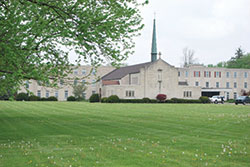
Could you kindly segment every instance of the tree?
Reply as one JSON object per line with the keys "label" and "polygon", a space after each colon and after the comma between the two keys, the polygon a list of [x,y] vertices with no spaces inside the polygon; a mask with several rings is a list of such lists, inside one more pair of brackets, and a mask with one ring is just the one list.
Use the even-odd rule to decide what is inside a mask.
{"label": "tree", "polygon": [[240,46],[236,51],[235,55],[237,56],[233,59],[239,59],[243,57],[244,56],[244,52],[241,48]]}
{"label": "tree", "polygon": [[77,84],[79,85],[74,85],[73,88],[73,93],[76,99],[82,99],[83,98],[83,94],[86,90],[87,89],[86,86],[85,86],[82,84]]}
{"label": "tree", "polygon": [[250,69],[250,53],[246,53],[243,51],[242,50],[240,46],[236,51],[235,55],[237,56],[233,57],[228,61],[227,60],[226,67],[229,68],[245,68]]}
{"label": "tree", "polygon": [[216,67],[233,68],[241,68],[250,69],[250,53],[245,53],[241,48],[240,46],[236,51],[235,56],[236,57],[231,57],[231,59],[225,62],[225,61],[220,62],[216,65],[208,65],[208,67]]}
{"label": "tree", "polygon": [[250,96],[250,90],[248,91],[242,89],[241,92],[241,96]]}
{"label": "tree", "polygon": [[65,78],[68,72],[71,72],[71,64],[69,61],[69,52],[74,51],[79,56],[75,63],[79,65],[82,61],[97,65],[106,61],[110,62],[114,65],[127,58],[134,51],[130,50],[134,47],[133,37],[139,35],[139,31],[143,28],[142,20],[139,10],[139,6],[146,4],[147,2],[139,4],[136,0],[131,0],[127,1],[121,0],[101,0],[97,1],[93,0],[62,0],[58,1],[44,0],[6,0],[0,2],[0,77],[1,79],[0,92],[3,93],[8,89],[15,90],[26,80],[34,79],[44,83],[49,83],[50,86],[55,86],[60,78]]}
{"label": "tree", "polygon": [[189,48],[187,47],[183,49],[183,66],[186,67],[189,65],[195,64],[197,61],[198,60],[194,58],[195,51],[191,49],[187,49]]}

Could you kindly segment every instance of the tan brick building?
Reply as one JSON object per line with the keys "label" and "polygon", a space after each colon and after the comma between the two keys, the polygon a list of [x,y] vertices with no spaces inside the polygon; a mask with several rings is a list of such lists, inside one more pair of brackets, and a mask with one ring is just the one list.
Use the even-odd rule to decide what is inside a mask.
{"label": "tan brick building", "polygon": [[[211,68],[200,65],[194,65],[183,68],[177,68],[169,64],[160,58],[157,59],[156,30],[155,29],[155,21],[154,19],[153,38],[152,43],[151,62],[128,66],[117,69],[110,66],[102,66],[97,69],[97,71],[92,71],[92,66],[81,66],[75,69],[72,74],[68,74],[70,78],[83,78],[80,80],[74,80],[72,84],[85,84],[86,82],[87,89],[83,96],[87,99],[94,93],[98,93],[103,97],[107,97],[111,95],[117,95],[121,98],[140,99],[146,97],[153,99],[155,99],[158,93],[166,94],[168,99],[173,98],[198,99],[201,96],[207,96],[220,95],[225,96],[226,99],[233,99],[240,95],[242,90],[248,91],[250,86],[250,69]],[[42,97],[56,96],[61,101],[65,100],[72,95],[73,90],[72,86],[61,83],[59,89],[43,87],[38,85],[36,81],[30,81],[28,89],[36,95]],[[95,81],[98,77],[102,79],[98,82]],[[19,92],[25,92],[24,87]]]}

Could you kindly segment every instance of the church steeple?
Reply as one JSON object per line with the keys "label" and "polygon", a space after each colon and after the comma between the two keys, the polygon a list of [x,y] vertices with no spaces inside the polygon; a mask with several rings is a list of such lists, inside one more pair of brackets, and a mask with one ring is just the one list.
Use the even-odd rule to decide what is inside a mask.
{"label": "church steeple", "polygon": [[153,62],[157,60],[157,51],[156,36],[156,22],[154,17],[153,30],[152,44],[151,53],[151,62]]}

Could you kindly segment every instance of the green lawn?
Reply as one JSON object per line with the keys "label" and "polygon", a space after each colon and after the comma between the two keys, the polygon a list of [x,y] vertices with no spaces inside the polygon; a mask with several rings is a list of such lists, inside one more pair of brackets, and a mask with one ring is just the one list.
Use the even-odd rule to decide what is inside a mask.
{"label": "green lawn", "polygon": [[250,106],[236,105],[215,105],[211,104],[207,105],[197,104],[95,104],[75,102],[0,102],[0,166],[7,167],[49,166],[68,167],[75,167],[82,166],[91,167],[95,166],[104,167],[133,167],[137,166],[150,167],[159,167],[163,166],[172,167],[201,167],[206,166],[231,167],[245,167],[250,166]]}

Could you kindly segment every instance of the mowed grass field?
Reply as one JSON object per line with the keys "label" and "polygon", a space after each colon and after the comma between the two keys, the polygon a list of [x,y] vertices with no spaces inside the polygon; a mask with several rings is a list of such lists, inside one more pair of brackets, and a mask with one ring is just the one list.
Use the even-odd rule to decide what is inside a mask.
{"label": "mowed grass field", "polygon": [[250,106],[237,105],[191,104],[95,104],[76,102],[0,102],[0,167],[18,167],[41,166],[76,167],[80,166],[93,167],[160,167],[164,166],[171,167],[201,167],[205,166],[228,167],[246,167],[250,166]]}

